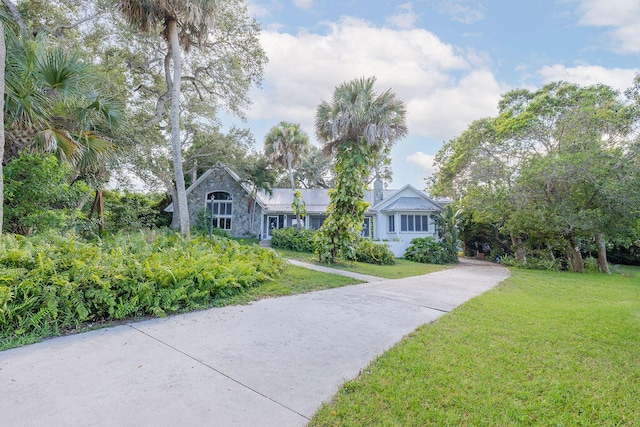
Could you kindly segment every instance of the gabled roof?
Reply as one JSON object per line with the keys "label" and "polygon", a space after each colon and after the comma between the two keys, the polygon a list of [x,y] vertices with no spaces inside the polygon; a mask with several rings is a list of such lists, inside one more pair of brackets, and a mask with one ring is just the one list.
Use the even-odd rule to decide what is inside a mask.
{"label": "gabled roof", "polygon": [[[204,173],[193,183],[186,189],[186,194],[188,195],[206,179],[214,170],[219,169],[224,169],[243,189],[247,194],[251,194],[252,190],[250,186],[245,182],[232,170],[223,163],[219,162]],[[173,212],[173,203],[170,203],[165,209],[166,212]],[[260,199],[260,197],[256,197],[256,201],[262,208],[266,207]]]}
{"label": "gabled roof", "polygon": [[376,205],[369,208],[370,211],[379,212],[414,211],[440,211],[443,209],[441,205],[429,197],[427,193],[419,190],[408,184],[389,196],[385,195],[384,199]]}

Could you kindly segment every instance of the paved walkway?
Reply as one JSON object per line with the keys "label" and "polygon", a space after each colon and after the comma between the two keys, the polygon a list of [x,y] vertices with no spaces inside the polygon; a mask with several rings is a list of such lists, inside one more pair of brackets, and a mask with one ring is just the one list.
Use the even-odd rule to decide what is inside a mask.
{"label": "paved walkway", "polygon": [[0,424],[4,426],[274,426],[304,426],[323,401],[329,400],[343,381],[352,378],[373,359],[421,324],[431,322],[463,302],[486,291],[508,276],[507,269],[489,263],[466,260],[454,268],[413,278],[387,280],[287,297],[262,300],[249,305],[220,308],[119,326],[56,339],[0,353]]}
{"label": "paved walkway", "polygon": [[387,280],[376,276],[367,275],[354,272],[332,268],[292,259],[288,259],[287,261],[292,264],[298,266],[304,267],[312,270],[334,274],[354,278],[360,280],[364,282],[377,282]]}

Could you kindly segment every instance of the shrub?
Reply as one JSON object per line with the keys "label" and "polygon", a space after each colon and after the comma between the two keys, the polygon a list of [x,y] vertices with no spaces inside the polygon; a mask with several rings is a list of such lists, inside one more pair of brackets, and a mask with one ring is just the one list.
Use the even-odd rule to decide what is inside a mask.
{"label": "shrub", "polygon": [[272,231],[271,243],[272,247],[292,250],[300,252],[308,252],[313,253],[315,250],[314,238],[316,233],[315,231],[306,229],[300,230],[294,227],[279,229]]}
{"label": "shrub", "polygon": [[416,238],[411,241],[411,245],[406,250],[404,255],[405,259],[416,262],[432,264],[447,264],[457,262],[457,256],[454,258],[446,247],[442,243],[437,241],[432,237],[426,237],[424,238]]}
{"label": "shrub", "polygon": [[277,276],[283,264],[275,253],[255,245],[245,246],[224,238],[193,238],[188,242],[175,233],[155,232],[121,234],[93,243],[83,241],[73,234],[63,235],[49,233],[30,238],[7,235],[0,237],[0,337],[13,337],[33,333],[42,336],[57,334],[68,328],[76,328],[86,322],[107,321],[147,315],[163,316],[179,310],[201,308],[214,304],[216,299],[234,294]]}
{"label": "shrub", "polygon": [[165,196],[160,194],[148,194],[112,191],[105,190],[103,193],[105,216],[105,229],[112,232],[123,231],[137,231],[144,228],[155,228],[169,225],[165,221],[160,208]]}
{"label": "shrub", "polygon": [[77,209],[82,199],[90,195],[90,188],[82,181],[71,181],[71,169],[68,164],[59,162],[53,155],[44,155],[24,153],[19,157],[12,160],[4,167],[4,229],[9,232],[27,235],[34,233],[55,229],[59,230],[73,228],[75,220],[80,213]]}
{"label": "shrub", "polygon": [[376,243],[368,239],[361,238],[356,242],[356,261],[381,265],[390,265],[395,264],[395,259],[394,255],[388,247],[384,244]]}
{"label": "shrub", "polygon": [[584,259],[584,263],[585,271],[590,272],[597,272],[599,271],[598,262],[596,258],[592,257],[588,257]]}
{"label": "shrub", "polygon": [[[506,255],[501,258],[499,262],[504,265],[507,266],[522,268],[532,270],[546,270],[559,271],[561,268],[561,259],[554,259],[543,257],[527,256],[526,263],[516,259],[513,255]],[[596,265],[596,271],[597,269],[597,263]]]}

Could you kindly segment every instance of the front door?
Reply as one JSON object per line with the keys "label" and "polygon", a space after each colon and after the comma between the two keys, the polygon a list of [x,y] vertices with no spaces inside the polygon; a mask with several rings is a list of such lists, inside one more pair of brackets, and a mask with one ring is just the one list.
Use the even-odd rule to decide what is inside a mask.
{"label": "front door", "polygon": [[274,229],[280,229],[279,216],[267,216],[267,239],[271,239],[271,231]]}

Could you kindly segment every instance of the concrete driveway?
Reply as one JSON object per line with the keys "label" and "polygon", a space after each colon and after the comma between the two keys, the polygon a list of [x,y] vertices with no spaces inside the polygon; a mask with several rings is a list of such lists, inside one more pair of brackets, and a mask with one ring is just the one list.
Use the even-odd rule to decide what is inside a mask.
{"label": "concrete driveway", "polygon": [[304,426],[323,401],[329,400],[343,382],[354,377],[372,360],[420,325],[431,322],[469,299],[490,289],[508,276],[507,269],[490,263],[464,260],[455,268],[413,278],[386,280],[293,296],[263,300],[248,305],[220,308],[129,324],[51,340],[21,348],[0,352],[0,425],[7,426]]}

